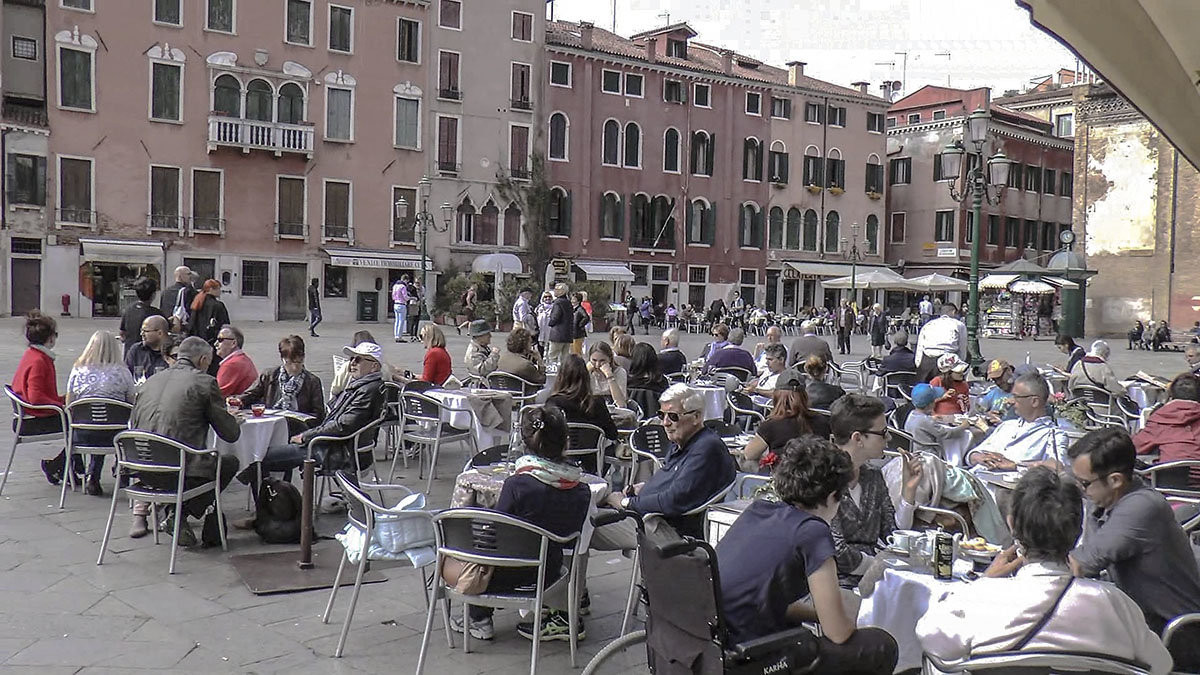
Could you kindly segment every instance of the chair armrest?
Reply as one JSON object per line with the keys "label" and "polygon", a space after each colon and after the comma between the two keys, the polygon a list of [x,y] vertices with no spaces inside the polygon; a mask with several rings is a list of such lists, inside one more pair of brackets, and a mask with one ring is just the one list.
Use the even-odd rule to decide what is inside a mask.
{"label": "chair armrest", "polygon": [[[740,661],[747,661],[798,643],[803,639],[813,637],[812,632],[803,627],[798,627],[734,645],[728,650],[734,658]],[[792,664],[796,667],[801,664]],[[791,672],[804,672],[792,670]]]}
{"label": "chair armrest", "polygon": [[1150,464],[1147,468],[1134,471],[1140,475],[1151,474],[1160,471],[1167,471],[1172,469],[1190,467],[1200,467],[1200,460],[1175,460],[1173,461]]}
{"label": "chair armrest", "polygon": [[353,433],[345,436],[335,436],[321,435],[310,438],[307,444],[308,457],[312,459],[313,448],[317,445],[352,441],[356,441],[363,434],[377,428],[381,425],[382,420],[376,419]]}
{"label": "chair armrest", "polygon": [[25,402],[21,402],[21,408],[24,410],[30,410],[53,411],[61,414],[65,414],[65,407],[55,404],[33,404]]}

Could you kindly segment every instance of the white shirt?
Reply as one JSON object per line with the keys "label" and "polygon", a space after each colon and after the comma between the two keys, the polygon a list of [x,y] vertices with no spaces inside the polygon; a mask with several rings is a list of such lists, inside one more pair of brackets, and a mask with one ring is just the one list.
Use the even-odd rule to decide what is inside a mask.
{"label": "white shirt", "polygon": [[[1064,563],[1031,562],[1025,565],[1011,578],[982,578],[968,584],[955,584],[955,591],[944,594],[917,623],[916,633],[924,651],[944,661],[957,661],[971,656],[1009,651],[1048,613],[1072,574]],[[1078,652],[1129,659],[1147,665],[1154,675],[1169,673],[1173,659],[1158,637],[1148,629],[1143,614],[1135,602],[1111,583],[1076,578],[1047,622],[1024,646],[1029,651]]]}
{"label": "white shirt", "polygon": [[[760,377],[765,376],[769,373],[769,369],[766,363],[766,351],[765,347],[770,344],[781,344],[779,343],[767,343],[764,347],[764,349],[755,360],[756,368]],[[785,365],[788,357],[786,345],[785,348]]]}
{"label": "white shirt", "polygon": [[931,301],[927,300],[923,300],[919,302],[919,314],[933,315],[933,305]]}
{"label": "white shirt", "polygon": [[512,309],[512,317],[515,325],[523,325],[530,312],[530,307],[528,302],[523,296],[519,296]]}
{"label": "white shirt", "polygon": [[1067,452],[1071,442],[1065,431],[1056,425],[1050,416],[1044,416],[1032,421],[1027,421],[1021,418],[1001,422],[977,447],[967,453],[965,459],[969,465],[971,455],[977,452],[991,452],[1000,454],[1017,463],[1056,460],[1065,465],[1070,463]]}
{"label": "white shirt", "polygon": [[960,358],[965,360],[967,355],[967,333],[965,324],[957,319],[947,316],[942,316],[930,321],[920,330],[915,351],[915,364],[921,366],[923,355],[938,356],[945,354],[957,354]]}

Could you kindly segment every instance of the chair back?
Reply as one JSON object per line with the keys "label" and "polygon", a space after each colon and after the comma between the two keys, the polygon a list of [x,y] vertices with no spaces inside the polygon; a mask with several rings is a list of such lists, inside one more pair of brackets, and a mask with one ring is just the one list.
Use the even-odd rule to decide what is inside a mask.
{"label": "chair back", "polygon": [[441,422],[443,405],[436,399],[421,393],[409,391],[403,391],[400,398],[401,404],[402,418],[406,423],[413,422],[435,424]]}
{"label": "chair back", "polygon": [[893,399],[903,399],[906,401],[911,401],[911,391],[917,380],[917,373],[910,371],[896,371],[889,372],[881,376],[883,395]]}
{"label": "chair back", "polygon": [[199,450],[191,448],[173,439],[150,432],[135,430],[126,430],[118,433],[114,439],[118,464],[121,468],[142,473],[178,473],[186,468],[186,459],[189,454],[217,456],[216,450]]}
{"label": "chair back", "polygon": [[765,415],[760,411],[748,394],[740,391],[733,391],[727,393],[728,404],[734,415],[734,421],[737,422],[739,417],[744,418],[743,428],[748,433],[753,431],[755,427],[765,419]]}
{"label": "chair back", "polygon": [[433,520],[439,553],[452,556],[462,561],[501,567],[536,567],[545,563],[547,551],[551,545],[565,546],[578,539],[578,531],[564,538],[508,514],[486,509],[468,508],[451,508],[434,515]]}
{"label": "chair back", "polygon": [[1200,472],[1200,460],[1178,460],[1155,464],[1136,472],[1148,481],[1150,486],[1168,498],[1176,497],[1200,502],[1200,488],[1195,485],[1191,479],[1193,472]]}
{"label": "chair back", "polygon": [[649,423],[640,426],[632,433],[629,440],[631,451],[645,459],[653,460],[659,465],[664,462],[673,444],[668,437],[665,428],[661,424]]}
{"label": "chair back", "polygon": [[899,429],[889,427],[887,431],[892,441],[889,445],[890,449],[897,450],[902,450],[906,452],[912,452],[915,441],[914,437],[907,432]]}
{"label": "chair back", "polygon": [[627,407],[635,412],[638,420],[649,419],[657,416],[659,409],[659,403],[660,393],[652,389],[640,388],[629,388],[627,396]]}
{"label": "chair back", "polygon": [[399,423],[401,418],[400,411],[400,402],[403,391],[401,385],[395,382],[384,381],[381,386],[381,390],[383,398],[383,410],[381,420],[385,425],[390,425]]}
{"label": "chair back", "polygon": [[991,675],[1044,675],[1048,673],[1069,673],[1073,675],[1149,675],[1150,671],[1144,666],[1116,657],[1074,652],[1043,652],[1023,650],[1018,652],[1005,652],[973,657],[958,662],[946,663],[929,654],[924,655],[925,662],[940,673],[987,673]]}
{"label": "chair back", "polygon": [[742,433],[742,429],[723,420],[717,419],[710,419],[703,422],[704,426],[714,431],[723,437],[730,437],[737,436]]}
{"label": "chair back", "polygon": [[[421,509],[391,511],[385,503],[371,499],[357,481],[353,481],[347,472],[340,470],[334,473],[334,478],[346,499],[348,519],[353,526],[365,532],[375,533],[375,526],[380,515],[392,523],[406,520],[425,521],[414,526],[419,529],[414,537],[410,528],[405,528],[407,548],[431,547],[437,545],[432,523],[432,512]],[[392,492],[401,492],[405,496],[413,494],[408,488],[398,485],[381,486]]]}
{"label": "chair back", "polygon": [[735,479],[733,487],[728,496],[728,499],[735,500],[740,500],[751,499],[757,490],[770,482],[770,476],[748,473],[739,473]]}
{"label": "chair back", "polygon": [[69,426],[74,430],[118,431],[127,429],[133,408],[131,404],[119,400],[97,397],[88,397],[76,400],[67,405],[66,410]]}
{"label": "chair back", "polygon": [[490,389],[510,392],[517,403],[523,403],[534,399],[541,387],[534,383],[513,374],[501,371],[496,371],[487,375],[484,379],[486,386]]}
{"label": "chair back", "polygon": [[716,369],[715,372],[718,373],[732,375],[738,379],[738,381],[744,383],[750,378],[751,372],[745,368],[737,366],[725,366]]}
{"label": "chair back", "polygon": [[[28,403],[13,391],[10,385],[4,384],[5,395],[9,398],[13,411],[13,417],[16,422],[16,427],[15,431],[18,437],[24,436],[22,427],[25,420],[35,416],[34,411],[54,411],[65,421],[62,408],[55,405],[37,405]],[[36,436],[44,436],[61,435],[63,431],[54,431],[47,434],[36,434]]]}
{"label": "chair back", "polygon": [[464,471],[490,465],[493,465],[505,461],[508,456],[510,449],[510,445],[495,445],[479,452],[469,459],[464,469]]}
{"label": "chair back", "polygon": [[575,422],[567,422],[568,441],[567,448],[564,454],[571,457],[592,457],[596,471],[602,471],[604,449],[607,440],[602,429],[592,424]]}

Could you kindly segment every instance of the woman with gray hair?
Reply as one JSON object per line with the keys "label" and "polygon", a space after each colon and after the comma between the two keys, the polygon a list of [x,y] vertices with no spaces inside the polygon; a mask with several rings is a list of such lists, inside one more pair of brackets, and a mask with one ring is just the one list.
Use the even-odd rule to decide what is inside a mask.
{"label": "woman with gray hair", "polygon": [[1109,345],[1103,340],[1096,340],[1091,346],[1089,353],[1077,362],[1070,372],[1068,382],[1068,389],[1073,390],[1080,385],[1089,385],[1101,388],[1116,396],[1123,396],[1127,394],[1126,388],[1117,377],[1108,362],[1111,352]]}

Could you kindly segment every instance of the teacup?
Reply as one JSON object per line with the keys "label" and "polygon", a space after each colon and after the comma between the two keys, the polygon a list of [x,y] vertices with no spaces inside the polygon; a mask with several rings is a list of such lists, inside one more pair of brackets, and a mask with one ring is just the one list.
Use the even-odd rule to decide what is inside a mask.
{"label": "teacup", "polygon": [[899,550],[910,551],[913,541],[920,537],[920,532],[913,530],[896,530],[888,536],[887,541],[888,546]]}

